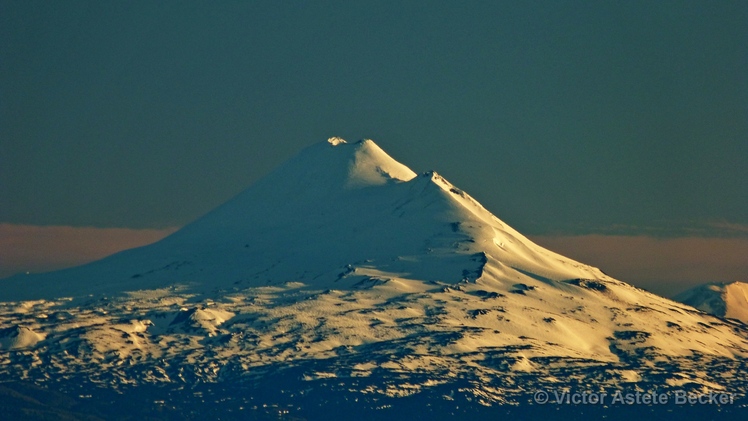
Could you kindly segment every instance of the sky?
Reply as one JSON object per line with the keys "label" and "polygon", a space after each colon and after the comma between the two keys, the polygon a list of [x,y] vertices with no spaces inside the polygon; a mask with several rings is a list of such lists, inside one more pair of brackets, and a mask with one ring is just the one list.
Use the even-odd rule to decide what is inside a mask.
{"label": "sky", "polygon": [[[596,266],[624,267],[618,278],[658,289],[657,283],[748,280],[748,263],[743,263],[748,239],[748,5],[745,1],[509,2],[330,2],[16,1],[0,0],[0,277],[16,271],[37,271],[93,259],[92,250],[111,250],[101,242],[129,247],[139,235],[143,245],[193,220],[232,197],[304,147],[336,135],[351,140],[372,138],[388,153],[417,172],[436,170],[515,228],[583,261],[591,252]],[[699,267],[718,269],[682,271],[695,248],[712,258]],[[693,245],[674,258],[675,243]],[[656,264],[637,254],[660,256]]]}

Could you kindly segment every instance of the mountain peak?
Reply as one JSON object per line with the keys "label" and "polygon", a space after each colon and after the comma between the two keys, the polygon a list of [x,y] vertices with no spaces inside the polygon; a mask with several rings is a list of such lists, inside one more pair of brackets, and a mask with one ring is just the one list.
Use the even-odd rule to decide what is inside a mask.
{"label": "mountain peak", "polygon": [[392,158],[370,139],[366,139],[356,143],[356,149],[350,162],[346,186],[350,188],[355,188],[385,184],[389,181],[408,181],[416,177],[415,173],[407,167]]}
{"label": "mountain peak", "polygon": [[729,283],[711,283],[700,285],[679,294],[674,297],[675,300],[695,307],[702,311],[722,317],[737,319],[748,324],[748,283],[736,281]]}
{"label": "mountain peak", "polygon": [[[401,182],[408,181],[416,177],[416,173],[390,156],[373,141],[369,139],[363,139],[351,144],[339,137],[331,137],[326,141],[311,145],[269,175],[266,179],[283,178],[295,184],[298,187],[284,186],[282,190],[293,191],[301,187],[306,191],[323,188],[327,193],[337,191],[341,186],[345,190],[384,185],[390,182]],[[279,187],[283,183],[273,180],[274,187]]]}

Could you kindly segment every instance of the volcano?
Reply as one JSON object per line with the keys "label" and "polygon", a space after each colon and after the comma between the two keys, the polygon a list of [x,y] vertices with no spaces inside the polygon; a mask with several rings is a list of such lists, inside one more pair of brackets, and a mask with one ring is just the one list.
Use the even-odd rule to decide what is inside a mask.
{"label": "volcano", "polygon": [[[539,247],[499,220],[468,195],[433,171],[418,175],[389,156],[371,140],[350,144],[335,138],[308,148],[235,198],[157,244],[124,252],[86,266],[39,276],[21,276],[22,282],[7,282],[0,294],[0,299],[11,300],[73,296],[165,287],[176,284],[188,284],[200,290],[223,289],[239,286],[277,285],[286,282],[302,282],[310,286],[347,288],[351,283],[375,277],[419,281],[438,281],[450,284],[480,277],[489,270],[494,281],[516,283],[531,276],[551,282],[580,278],[605,279],[600,271]],[[346,281],[340,282],[340,272],[345,272]]]}
{"label": "volcano", "polygon": [[144,406],[153,409],[190,387],[216,407],[273,408],[301,415],[329,405],[348,405],[355,410],[394,411],[415,402],[437,411],[530,403],[535,390],[587,389],[608,390],[720,392],[743,397],[747,388],[744,375],[748,353],[748,332],[741,322],[712,316],[609,277],[599,270],[540,247],[506,224],[465,193],[435,172],[417,174],[390,157],[370,139],[355,143],[335,138],[310,146],[228,202],[156,244],[126,251],[84,266],[45,274],[16,276],[3,280],[0,294],[0,373],[5,377],[66,391],[85,389],[84,397],[148,389],[147,396],[169,396]]}

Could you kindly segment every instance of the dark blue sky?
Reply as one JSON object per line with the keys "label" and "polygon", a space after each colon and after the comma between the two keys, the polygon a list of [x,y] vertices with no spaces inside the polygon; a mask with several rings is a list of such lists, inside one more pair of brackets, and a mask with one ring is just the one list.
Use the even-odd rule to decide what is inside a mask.
{"label": "dark blue sky", "polygon": [[529,233],[642,233],[718,235],[744,233],[748,218],[748,1],[511,2],[243,2],[0,1],[0,223],[145,228],[183,225],[223,202],[305,146],[335,135],[352,140],[372,138],[395,158],[418,172],[435,169],[518,230]]}

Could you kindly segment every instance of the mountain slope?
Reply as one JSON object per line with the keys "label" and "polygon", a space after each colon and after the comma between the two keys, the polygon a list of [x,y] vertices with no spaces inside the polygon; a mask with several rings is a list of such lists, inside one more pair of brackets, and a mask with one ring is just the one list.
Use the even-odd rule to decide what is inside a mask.
{"label": "mountain slope", "polygon": [[748,283],[739,282],[709,284],[701,285],[681,293],[675,296],[674,300],[690,305],[707,313],[723,317],[739,320],[748,324]]}
{"label": "mountain slope", "polygon": [[591,384],[608,388],[726,390],[741,394],[747,387],[734,373],[745,369],[748,341],[745,325],[709,315],[618,281],[593,268],[542,248],[502,222],[468,195],[433,172],[417,175],[390,157],[371,140],[350,144],[336,138],[308,148],[232,200],[156,244],[124,252],[88,265],[59,272],[4,279],[0,300],[0,374],[13,378],[120,390],[128,385],[218,383],[270,385],[282,378],[289,394],[337,382],[343,400],[376,397],[396,398],[446,389],[486,405],[515,401],[533,388]]}

